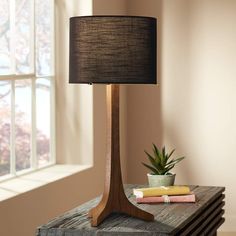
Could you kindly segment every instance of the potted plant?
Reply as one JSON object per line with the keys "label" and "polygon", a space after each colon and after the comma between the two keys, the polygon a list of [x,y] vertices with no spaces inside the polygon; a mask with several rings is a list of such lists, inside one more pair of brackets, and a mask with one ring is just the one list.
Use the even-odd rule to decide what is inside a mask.
{"label": "potted plant", "polygon": [[184,159],[186,157],[180,157],[175,159],[171,157],[175,150],[174,148],[170,153],[167,153],[164,146],[161,151],[157,148],[155,144],[153,144],[153,155],[151,155],[146,151],[144,151],[146,154],[150,163],[150,165],[145,163],[142,163],[144,166],[151,170],[151,173],[147,173],[149,185],[151,187],[166,186],[170,186],[174,185],[175,178],[175,174],[171,173],[170,170],[173,169],[176,164]]}

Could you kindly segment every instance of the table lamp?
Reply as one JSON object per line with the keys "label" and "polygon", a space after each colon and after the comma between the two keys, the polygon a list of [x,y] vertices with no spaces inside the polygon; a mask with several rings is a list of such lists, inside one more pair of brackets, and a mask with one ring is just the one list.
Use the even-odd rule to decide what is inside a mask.
{"label": "table lamp", "polygon": [[113,212],[122,213],[148,221],[155,220],[153,215],[140,209],[129,202],[124,192],[122,180],[120,161],[119,114],[119,84],[156,84],[156,19],[151,17],[131,16],[83,16],[70,18],[70,46],[69,69],[69,83],[106,84],[107,88],[107,141],[106,164],[106,174],[104,192],[100,203],[89,211],[92,226],[97,226]]}

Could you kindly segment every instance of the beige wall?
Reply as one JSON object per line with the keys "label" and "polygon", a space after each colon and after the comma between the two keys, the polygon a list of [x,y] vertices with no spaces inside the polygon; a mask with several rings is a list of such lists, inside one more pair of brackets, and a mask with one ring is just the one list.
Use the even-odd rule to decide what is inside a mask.
{"label": "beige wall", "polygon": [[149,88],[130,87],[127,91],[127,118],[128,136],[127,151],[128,161],[127,165],[129,182],[146,182],[145,171],[140,162],[146,159],[142,149],[150,149],[152,142],[162,143],[168,147],[177,149],[176,154],[186,154],[187,158],[176,170],[178,183],[186,184],[213,185],[226,186],[226,222],[220,230],[236,232],[236,205],[235,172],[236,160],[235,156],[236,136],[236,81],[235,77],[236,59],[236,0],[165,0],[161,1],[151,0],[129,0],[129,14],[156,16],[159,22],[159,45],[161,49],[159,53],[159,87]]}
{"label": "beige wall", "polygon": [[56,116],[57,120],[56,127],[56,140],[57,162],[60,163],[87,164],[93,162],[93,149],[88,147],[93,146],[93,125],[92,121],[93,107],[93,95],[92,86],[84,85],[77,86],[79,85],[68,84],[69,64],[69,17],[79,15],[92,15],[92,1],[62,1],[58,0],[56,3],[56,68]]}
{"label": "beige wall", "polygon": [[[140,163],[145,158],[144,149],[149,149],[153,142],[159,144],[162,142],[161,105],[161,98],[160,87],[156,85],[129,85],[127,88],[127,135],[128,139],[127,144],[127,175],[129,183],[144,183],[146,180],[146,171]],[[128,9],[130,15],[143,15],[156,17],[160,17],[162,13],[162,2],[159,0],[147,1],[128,1]],[[158,80],[161,81],[162,65],[161,57],[162,53],[161,23],[158,22],[158,33],[157,37],[158,43],[158,59],[157,57],[158,65]],[[145,5],[151,6],[149,8]]]}
{"label": "beige wall", "polygon": [[[106,132],[106,123],[105,86],[99,86],[92,87],[87,85],[79,86],[68,84],[68,20],[70,16],[79,15],[104,14],[125,14],[126,6],[126,2],[118,0],[94,0],[92,6],[92,1],[86,0],[56,0],[56,53],[56,115],[57,119],[56,130],[57,145],[56,147],[58,163],[87,164],[94,164],[91,168],[63,179],[17,196],[0,203],[0,236],[33,236],[37,227],[52,218],[84,202],[89,200],[102,193],[104,180],[105,168]],[[124,105],[121,111],[122,132],[125,137],[125,118],[126,106]],[[125,89],[123,89],[121,99],[123,104],[125,97]],[[124,144],[122,151],[123,157],[126,153]],[[125,169],[124,157],[123,158],[123,169]]]}

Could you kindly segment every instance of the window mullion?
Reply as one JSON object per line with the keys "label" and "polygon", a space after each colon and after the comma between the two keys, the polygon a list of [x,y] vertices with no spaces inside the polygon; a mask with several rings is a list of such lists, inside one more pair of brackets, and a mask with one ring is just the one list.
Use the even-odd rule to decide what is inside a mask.
{"label": "window mullion", "polygon": [[55,155],[56,153],[56,147],[55,149],[56,141],[56,134],[55,129],[56,131],[55,122],[55,76],[55,45],[56,40],[55,37],[55,1],[53,0],[51,0],[52,7],[53,11],[51,15],[52,29],[51,39],[52,45],[52,66],[52,74],[53,76],[50,81],[51,82],[50,91],[50,108],[51,106],[50,113],[50,159],[52,163],[55,163],[56,161]]}
{"label": "window mullion", "polygon": [[55,129],[56,128],[55,125],[55,79],[53,78],[51,78],[50,83],[51,83],[50,90],[50,124],[50,160],[53,164],[54,163],[56,162],[55,157],[55,144],[56,140]]}
{"label": "window mullion", "polygon": [[15,74],[16,69],[15,52],[15,22],[16,18],[15,13],[15,0],[10,0],[10,50],[11,66],[11,73],[14,74]]}
{"label": "window mullion", "polygon": [[51,19],[52,26],[51,41],[52,45],[51,46],[52,54],[51,52],[52,58],[52,62],[51,75],[55,76],[55,45],[56,47],[55,43],[56,41],[55,34],[56,36],[55,31],[55,0],[51,0],[52,7],[50,7],[54,10],[52,10]]}
{"label": "window mullion", "polygon": [[32,0],[31,3],[31,15],[32,19],[30,28],[31,32],[30,43],[30,65],[34,74],[36,74],[36,66],[35,62],[36,58],[36,41],[35,43],[36,36],[36,29],[35,8],[35,0]]}
{"label": "window mullion", "polygon": [[10,159],[10,174],[12,175],[16,175],[16,160],[15,143],[15,136],[16,138],[15,131],[15,80],[11,80],[11,124],[10,141],[10,148],[11,152]]}
{"label": "window mullion", "polygon": [[36,142],[37,129],[36,126],[36,79],[34,78],[32,79],[31,88],[32,93],[31,91],[32,96],[31,101],[31,166],[34,170],[35,169],[38,167],[37,163],[37,159]]}
{"label": "window mullion", "polygon": [[30,78],[28,79],[35,77],[35,74],[16,74],[18,75],[14,74],[9,74],[11,75],[0,75],[0,80],[10,80],[15,79],[19,80],[21,79],[25,79]]}
{"label": "window mullion", "polygon": [[31,166],[33,169],[37,169],[38,165],[37,159],[36,140],[37,131],[36,124],[36,21],[35,16],[36,12],[35,11],[36,6],[35,8],[36,1],[32,0],[31,5],[31,12],[32,16],[31,27],[31,38],[30,43],[31,55],[30,53],[31,58],[30,62],[32,70],[35,75],[32,79],[31,88],[31,121]]}

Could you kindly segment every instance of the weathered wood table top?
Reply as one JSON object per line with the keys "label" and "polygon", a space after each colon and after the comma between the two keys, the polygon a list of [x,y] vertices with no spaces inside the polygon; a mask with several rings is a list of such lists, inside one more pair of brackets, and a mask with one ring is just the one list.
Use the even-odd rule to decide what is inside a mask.
{"label": "weathered wood table top", "polygon": [[148,204],[136,204],[134,196],[132,194],[132,189],[141,186],[135,185],[126,185],[126,195],[132,203],[145,210],[155,215],[155,221],[151,222],[148,222],[120,214],[113,214],[100,225],[97,227],[91,227],[89,218],[88,217],[88,211],[97,204],[100,199],[100,197],[90,201],[54,219],[48,223],[38,228],[37,232],[37,236],[69,236],[116,235],[134,235],[140,236],[146,235],[151,236],[162,235],[216,235],[216,231],[224,221],[223,215],[224,197],[223,193],[225,189],[222,187],[190,186],[192,191],[196,194],[197,199],[197,203],[170,203]]}

